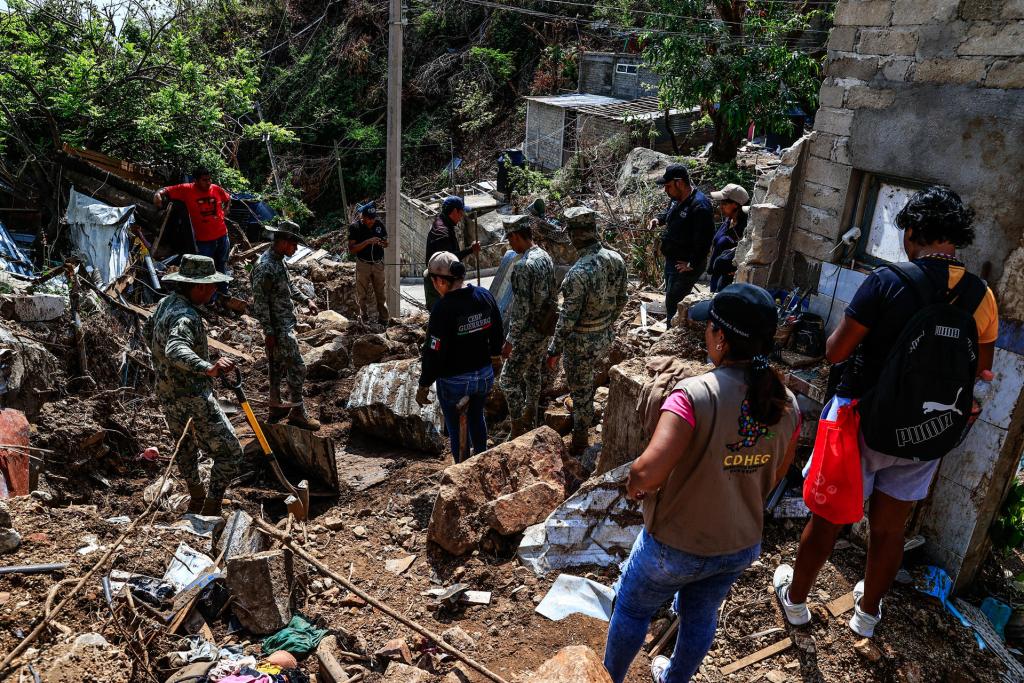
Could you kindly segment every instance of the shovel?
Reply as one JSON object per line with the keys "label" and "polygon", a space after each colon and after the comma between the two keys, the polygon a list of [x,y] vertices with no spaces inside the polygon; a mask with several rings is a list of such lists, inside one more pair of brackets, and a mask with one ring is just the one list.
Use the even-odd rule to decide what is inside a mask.
{"label": "shovel", "polygon": [[279,463],[268,442],[243,391],[241,373],[236,367],[234,373],[235,381],[231,382],[226,375],[222,376],[222,380],[225,386],[234,392],[249,423],[276,478],[291,495],[285,501],[288,510],[299,522],[307,519],[309,508],[309,494],[308,483],[305,479],[295,487],[288,481],[280,467]]}

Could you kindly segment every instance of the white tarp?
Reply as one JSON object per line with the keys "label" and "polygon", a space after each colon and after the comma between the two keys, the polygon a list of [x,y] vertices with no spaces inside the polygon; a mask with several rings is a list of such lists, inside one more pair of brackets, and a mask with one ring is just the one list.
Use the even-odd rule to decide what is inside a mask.
{"label": "white tarp", "polygon": [[130,242],[129,227],[134,221],[135,206],[113,207],[89,196],[79,193],[71,187],[66,216],[78,254],[99,277],[99,284],[104,287],[125,272],[129,263],[130,253]]}
{"label": "white tarp", "polygon": [[559,621],[572,614],[578,613],[606,621],[610,620],[615,593],[613,589],[592,580],[577,576],[560,574],[535,611],[553,621]]}
{"label": "white tarp", "polygon": [[611,566],[618,563],[627,556],[644,523],[638,505],[626,499],[624,485],[631,463],[626,463],[602,475],[585,482],[576,493],[553,511],[545,521],[527,528],[517,552],[521,562],[540,576],[550,570],[585,565]]}

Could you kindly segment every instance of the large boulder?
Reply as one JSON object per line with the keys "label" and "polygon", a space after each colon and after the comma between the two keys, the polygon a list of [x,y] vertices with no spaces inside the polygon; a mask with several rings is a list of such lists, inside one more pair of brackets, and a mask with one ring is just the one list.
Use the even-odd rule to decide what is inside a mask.
{"label": "large boulder", "polygon": [[454,555],[461,555],[473,549],[491,529],[501,535],[515,534],[542,520],[565,499],[565,474],[563,468],[565,449],[561,438],[554,430],[544,426],[446,469],[443,474],[440,490],[435,502],[428,530],[428,539]]}
{"label": "large boulder", "polygon": [[315,347],[302,356],[306,366],[308,375],[312,379],[329,379],[336,378],[341,370],[348,366],[350,361],[349,353],[344,343],[343,338],[339,336],[320,346]]}
{"label": "large boulder", "polygon": [[655,179],[663,174],[666,167],[673,163],[677,163],[677,160],[670,156],[647,148],[637,147],[630,151],[619,172],[615,185],[616,193],[620,196],[634,191],[640,185],[650,183]]}
{"label": "large boulder", "polygon": [[559,651],[556,655],[547,661],[533,674],[526,679],[531,683],[608,683],[612,683],[612,679],[603,665],[602,661],[594,651],[585,646],[568,646]]}
{"label": "large boulder", "polygon": [[402,360],[368,365],[357,373],[348,404],[348,409],[354,428],[402,446],[439,455],[447,449],[448,443],[443,434],[444,426],[443,417],[433,389],[429,393],[432,402],[426,406],[421,406],[414,401],[421,369],[419,360]]}
{"label": "large boulder", "polygon": [[279,549],[259,553],[234,557],[227,562],[227,583],[233,597],[232,609],[242,626],[252,633],[259,635],[274,633],[288,625],[292,617],[291,598],[294,578],[291,551]]}

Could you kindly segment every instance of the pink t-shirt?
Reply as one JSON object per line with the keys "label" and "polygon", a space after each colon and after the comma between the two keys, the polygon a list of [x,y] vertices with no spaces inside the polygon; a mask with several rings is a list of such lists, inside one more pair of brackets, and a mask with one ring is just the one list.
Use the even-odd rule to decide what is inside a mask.
{"label": "pink t-shirt", "polygon": [[[672,392],[662,405],[661,411],[669,411],[683,419],[693,428],[695,427],[695,418],[692,403],[684,391],[677,390]],[[801,425],[801,416],[798,414],[797,419],[796,427],[792,436],[794,442],[799,436]]]}

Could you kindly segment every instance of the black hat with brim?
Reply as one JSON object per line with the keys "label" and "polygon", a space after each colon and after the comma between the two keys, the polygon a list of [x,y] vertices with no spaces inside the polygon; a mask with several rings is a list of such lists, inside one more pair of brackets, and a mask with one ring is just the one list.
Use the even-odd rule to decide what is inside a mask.
{"label": "black hat with brim", "polygon": [[664,185],[675,180],[683,180],[688,183],[690,182],[688,168],[682,164],[672,164],[667,166],[662,177],[655,180],[656,185]]}
{"label": "black hat with brim", "polygon": [[700,322],[711,320],[720,327],[745,338],[774,333],[777,322],[777,310],[771,294],[761,287],[745,283],[736,283],[726,287],[716,294],[712,299],[703,301],[689,308],[688,318]]}

